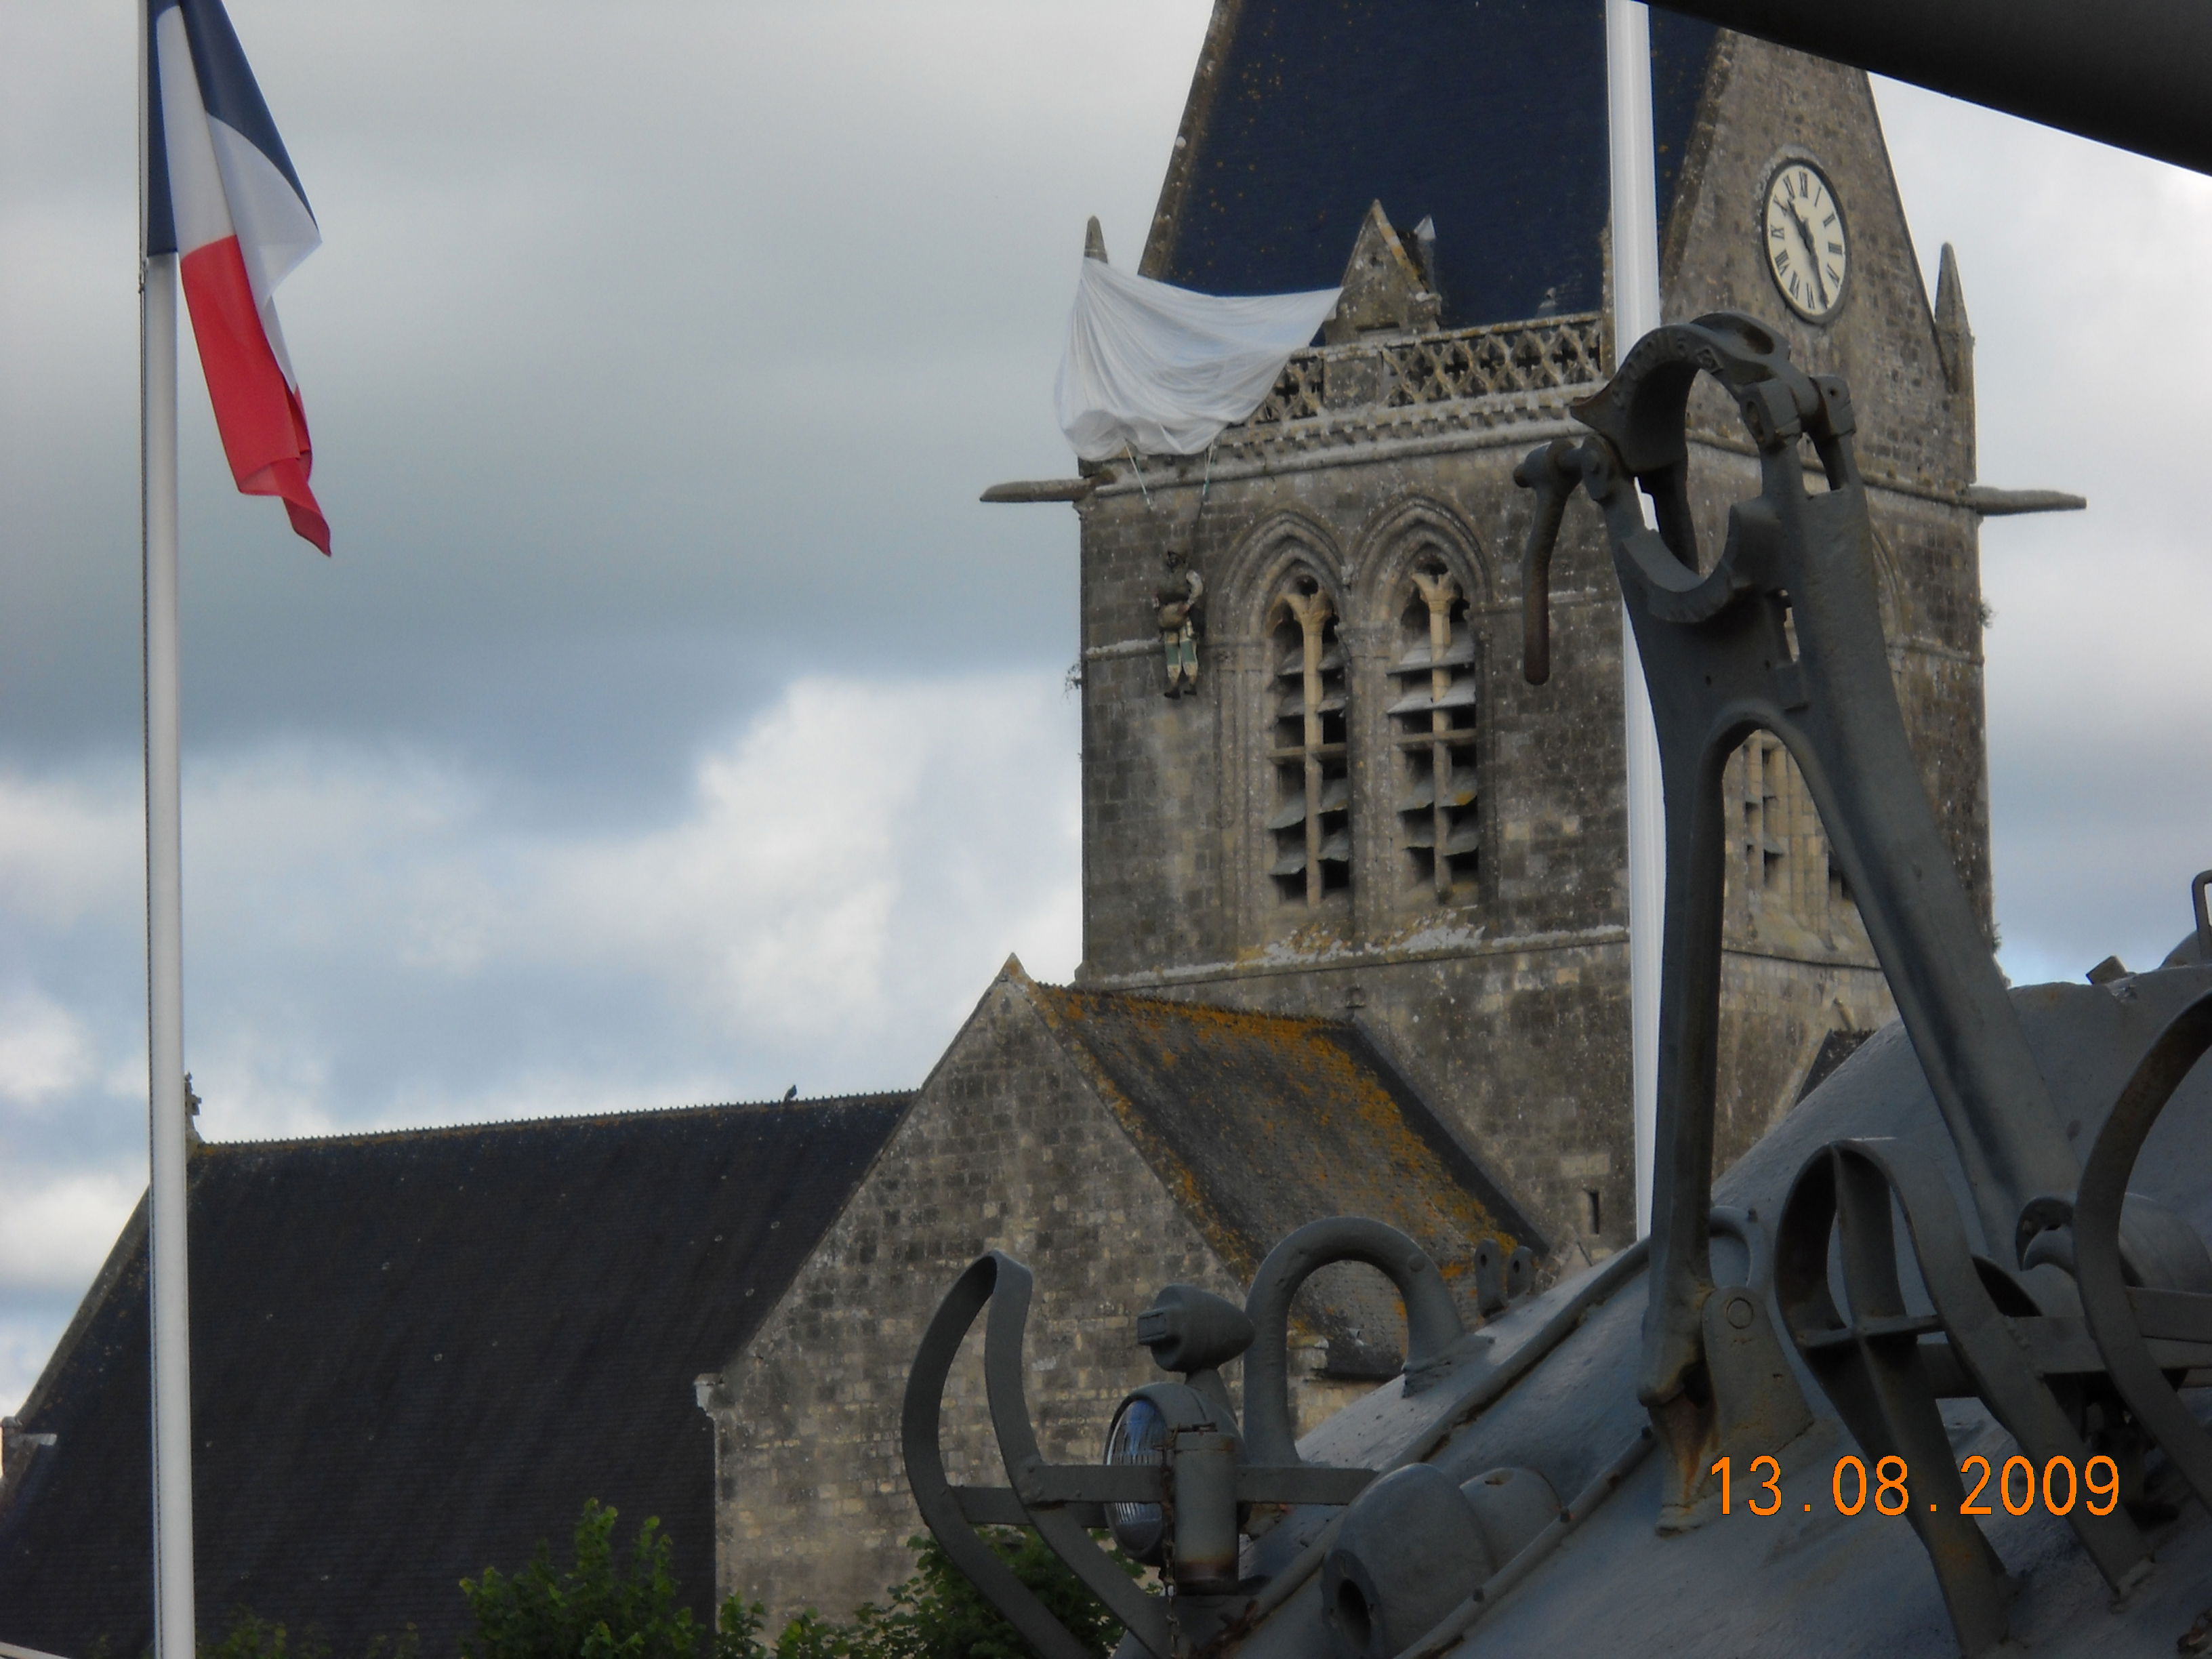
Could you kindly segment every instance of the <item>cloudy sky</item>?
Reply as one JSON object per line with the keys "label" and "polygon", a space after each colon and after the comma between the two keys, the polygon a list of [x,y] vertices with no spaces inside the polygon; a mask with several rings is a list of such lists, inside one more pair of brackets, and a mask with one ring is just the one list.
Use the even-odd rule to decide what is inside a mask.
{"label": "cloudy sky", "polygon": [[[338,556],[327,563],[288,534],[280,510],[232,494],[192,366],[184,374],[187,1047],[210,1137],[227,1139],[913,1084],[1008,951],[1060,977],[1079,954],[1073,514],[976,504],[982,484],[1067,469],[1048,394],[1085,215],[1098,213],[1117,259],[1140,245],[1208,9],[1207,0],[1131,0],[1106,12],[1061,0],[627,0],[619,8],[559,0],[232,0],[232,10],[322,223],[326,245],[282,291]],[[2212,185],[1901,88],[1881,100],[1923,264],[1956,243],[1978,342],[1984,478],[2087,492],[2090,514],[1990,525],[1984,538],[1999,913],[2015,979],[2075,975],[2109,951],[2154,962],[2185,929],[2186,878],[2212,859],[2203,758],[2212,752],[2212,575],[2191,524],[2203,416],[2185,392],[2212,363]],[[0,71],[0,1411],[20,1401],[143,1183],[144,1138],[136,432],[134,55],[129,6],[14,0]]]}

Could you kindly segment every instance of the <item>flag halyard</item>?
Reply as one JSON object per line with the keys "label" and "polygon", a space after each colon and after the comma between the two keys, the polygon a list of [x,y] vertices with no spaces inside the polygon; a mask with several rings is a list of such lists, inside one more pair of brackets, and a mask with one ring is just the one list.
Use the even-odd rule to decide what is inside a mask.
{"label": "flag halyard", "polygon": [[220,0],[149,0],[150,53],[146,235],[149,256],[173,252],[225,454],[240,492],[281,498],[295,531],[328,555],[329,527],[310,486],[313,448],[272,299],[273,289],[320,241],[312,212]]}

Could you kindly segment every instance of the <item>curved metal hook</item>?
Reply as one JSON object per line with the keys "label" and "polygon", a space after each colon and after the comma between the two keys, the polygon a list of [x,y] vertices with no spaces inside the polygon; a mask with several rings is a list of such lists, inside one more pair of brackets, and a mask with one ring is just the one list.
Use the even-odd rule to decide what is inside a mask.
{"label": "curved metal hook", "polygon": [[2212,1439],[2167,1383],[2146,1341],[2143,1316],[2163,1315],[2176,1336],[2212,1337],[2212,1298],[2175,1288],[2130,1289],[2123,1270],[2122,1224],[2127,1183],[2148,1135],[2179,1085],[2212,1045],[2212,993],[2185,1007],[2160,1033],[2125,1085],[2095,1141],[2079,1185],[2073,1217],[2075,1276],[2085,1316],[2114,1385],[2142,1425],[2156,1438],[2202,1503],[2212,1510]]}
{"label": "curved metal hook", "polygon": [[1405,1371],[1410,1384],[1424,1367],[1433,1365],[1468,1334],[1464,1323],[1434,1261],[1407,1235],[1383,1224],[1363,1218],[1339,1217],[1310,1223],[1289,1235],[1271,1251],[1256,1273],[1245,1306],[1257,1334],[1244,1359],[1245,1437],[1248,1458],[1254,1463],[1289,1467],[1299,1463],[1289,1400],[1287,1370],[1287,1324],[1291,1298],[1315,1271],[1340,1261],[1360,1261],[1382,1271],[1400,1293],[1407,1321],[1408,1338]]}
{"label": "curved metal hook", "polygon": [[[1575,406],[1575,417],[1597,434],[1605,448],[1584,465],[1593,498],[1605,513],[1613,542],[1644,580],[1653,616],[1678,624],[1710,621],[1771,574],[1772,554],[1783,530],[1771,501],[1763,496],[1732,507],[1726,542],[1712,570],[1700,574],[1697,532],[1688,499],[1687,401],[1699,373],[1709,374],[1736,402],[1747,434],[1762,455],[1768,496],[1780,480],[1798,497],[1804,494],[1797,440],[1811,439],[1832,490],[1857,483],[1856,465],[1847,439],[1854,427],[1848,392],[1839,380],[1811,376],[1791,362],[1786,345],[1753,317],[1724,311],[1654,331],[1636,343],[1609,385]],[[1657,530],[1646,529],[1630,480],[1651,498]]]}
{"label": "curved metal hook", "polygon": [[[2028,1329],[2046,1322],[2008,1315],[1994,1299],[1952,1194],[1938,1169],[1890,1140],[1844,1139],[1816,1152],[1793,1183],[1778,1232],[1775,1272],[1778,1298],[1799,1351],[1869,1458],[1902,1457],[1917,1487],[1932,1487],[1939,1501],[1923,1514],[1916,1502],[1906,1513],[1929,1553],[1962,1644],[1970,1655],[1985,1651],[2004,1635],[2003,1569],[1979,1529],[1962,1511],[1963,1491],[1920,1350],[1920,1337],[1942,1330],[1980,1398],[2039,1468],[2059,1456],[2084,1469],[2089,1452],[2037,1365]],[[2098,1516],[2081,1505],[2067,1515],[2068,1523],[2112,1588],[2124,1595],[2148,1568],[2145,1541],[2122,1509]],[[1913,1316],[1902,1297],[1892,1218],[1893,1194],[1935,1314]],[[1849,1310],[1838,1310],[1829,1285],[1830,1233],[1838,1237]]]}
{"label": "curved metal hook", "polygon": [[995,1250],[975,1261],[957,1279],[933,1316],[909,1374],[902,1407],[902,1447],[908,1482],[927,1528],[951,1561],[1007,1618],[1044,1659],[1092,1659],[1087,1649],[1020,1580],[971,1524],[945,1471],[941,1440],[941,1408],[945,1386],[965,1334],[998,1289],[1012,1289],[1024,1306],[1016,1321],[1024,1317],[1031,1275],[1022,1264]]}
{"label": "curved metal hook", "polygon": [[[1938,1501],[1924,1514],[1911,1505],[1907,1517],[1927,1551],[1955,1632],[1969,1659],[1997,1647],[2007,1633],[2005,1571],[1986,1537],[1962,1510],[1964,1489],[1954,1468],[1949,1437],[1919,1360],[1919,1337],[1936,1322],[1908,1318],[1898,1278],[1887,1171],[1865,1152],[1865,1143],[1840,1143],[1820,1148],[1802,1167],[1788,1195],[1776,1238],[1776,1297],[1800,1352],[1869,1459],[1900,1455],[1918,1480],[1938,1488]],[[1850,1313],[1839,1309],[1830,1287],[1830,1233],[1839,1229]],[[1946,1286],[1970,1297],[1979,1286]]]}
{"label": "curved metal hook", "polygon": [[1550,675],[1550,566],[1569,498],[1582,479],[1578,449],[1563,437],[1528,456],[1515,468],[1514,483],[1535,492],[1536,504],[1522,555],[1523,678],[1530,684],[1545,684]]}
{"label": "curved metal hook", "polygon": [[994,1430],[1023,1524],[1030,1525],[1156,1659],[1173,1659],[1172,1633],[1164,1602],[1143,1592],[1098,1548],[1073,1510],[1039,1487],[1047,1467],[1039,1449],[1023,1390],[1021,1355],[1034,1279],[1025,1266],[1001,1252],[991,1251],[964,1269],[932,1319],[910,1373],[902,1409],[902,1438],[908,1479],[927,1526],[952,1561],[1047,1659],[1091,1659],[1089,1651],[1018,1578],[977,1532],[944,1470],[940,1438],[942,1393],[964,1336],[988,1303],[983,1369]]}

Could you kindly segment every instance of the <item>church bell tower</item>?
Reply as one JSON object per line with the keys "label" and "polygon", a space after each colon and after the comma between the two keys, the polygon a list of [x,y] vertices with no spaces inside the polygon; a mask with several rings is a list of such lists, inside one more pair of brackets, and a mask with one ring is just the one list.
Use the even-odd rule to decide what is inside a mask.
{"label": "church bell tower", "polygon": [[[1368,1028],[1552,1235],[1595,1256],[1634,1237],[1620,596],[1594,510],[1572,507],[1553,562],[1553,670],[1541,687],[1522,675],[1518,560],[1530,507],[1510,474],[1610,373],[1603,4],[1542,0],[1218,0],[1139,270],[1212,294],[1346,289],[1319,344],[1293,356],[1261,407],[1200,456],[1121,455],[1064,488],[1081,517],[1085,984],[1236,1007],[1352,1018]],[[1802,366],[1847,377],[1858,410],[1892,665],[1926,783],[1967,890],[1990,915],[1978,525],[2005,499],[1975,484],[1972,338],[1948,249],[1930,303],[1864,75],[1658,12],[1651,32],[1666,317],[1741,309],[1776,328]],[[1732,760],[1719,1159],[1729,1162],[1893,1008],[1794,763],[1771,739],[1753,738]],[[1708,537],[1759,483],[1752,453],[1718,402],[1694,420],[1693,486]]]}

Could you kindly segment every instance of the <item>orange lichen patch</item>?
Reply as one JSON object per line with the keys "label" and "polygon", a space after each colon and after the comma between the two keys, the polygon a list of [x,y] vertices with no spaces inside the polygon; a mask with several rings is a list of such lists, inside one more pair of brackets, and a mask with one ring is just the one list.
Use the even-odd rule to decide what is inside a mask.
{"label": "orange lichen patch", "polygon": [[1477,1243],[1492,1238],[1508,1249],[1534,1231],[1363,1030],[1342,1021],[1230,1009],[1166,999],[1036,985],[1024,979],[1022,987],[1074,1063],[1225,1262],[1247,1275],[1279,1239],[1304,1223],[1334,1214],[1364,1214],[1398,1227],[1420,1243],[1454,1282],[1466,1279]]}

